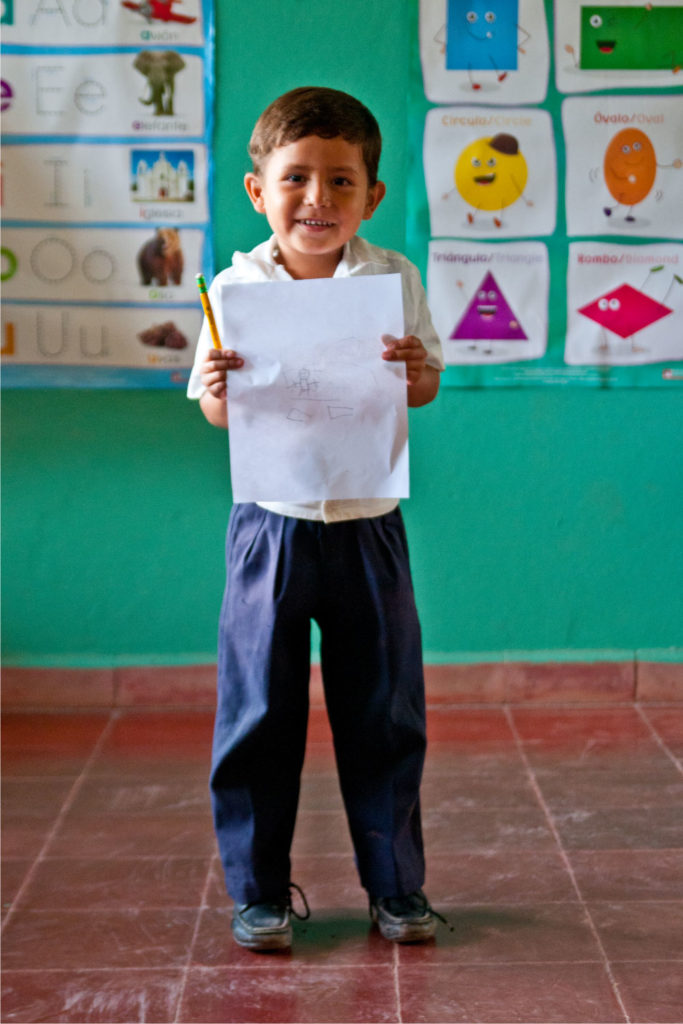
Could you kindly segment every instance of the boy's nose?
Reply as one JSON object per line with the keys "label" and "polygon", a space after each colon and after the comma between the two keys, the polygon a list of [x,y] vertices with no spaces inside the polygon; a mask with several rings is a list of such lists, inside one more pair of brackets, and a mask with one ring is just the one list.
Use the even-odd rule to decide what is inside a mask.
{"label": "boy's nose", "polygon": [[312,177],[309,182],[306,194],[306,201],[308,205],[315,206],[321,206],[328,205],[329,201],[329,193],[326,182]]}

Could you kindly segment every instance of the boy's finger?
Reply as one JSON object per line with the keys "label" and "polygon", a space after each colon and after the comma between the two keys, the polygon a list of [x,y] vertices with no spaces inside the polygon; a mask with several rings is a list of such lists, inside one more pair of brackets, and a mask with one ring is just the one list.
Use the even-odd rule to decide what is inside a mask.
{"label": "boy's finger", "polygon": [[244,359],[238,355],[234,351],[228,350],[223,351],[215,350],[215,354],[212,353],[207,359],[204,364],[206,372],[223,371],[230,369],[235,369],[244,365]]}
{"label": "boy's finger", "polygon": [[207,361],[212,361],[228,359],[239,358],[236,352],[231,349],[220,349],[212,348],[207,351],[206,356]]}
{"label": "boy's finger", "polygon": [[424,348],[408,347],[403,348],[397,347],[394,347],[383,350],[382,357],[389,360],[402,360],[408,362],[422,362],[427,358],[427,353]]}

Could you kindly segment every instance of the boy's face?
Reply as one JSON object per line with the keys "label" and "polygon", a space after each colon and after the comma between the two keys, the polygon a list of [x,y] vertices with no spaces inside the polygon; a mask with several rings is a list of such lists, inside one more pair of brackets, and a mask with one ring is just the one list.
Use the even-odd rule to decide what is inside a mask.
{"label": "boy's face", "polygon": [[250,173],[245,176],[245,185],[255,209],[265,214],[278,242],[281,262],[294,278],[331,277],[341,257],[344,245],[356,232],[362,220],[371,217],[386,192],[382,182],[370,187],[361,147],[340,137],[327,139],[310,134],[297,141],[274,149],[267,159],[261,174]]}

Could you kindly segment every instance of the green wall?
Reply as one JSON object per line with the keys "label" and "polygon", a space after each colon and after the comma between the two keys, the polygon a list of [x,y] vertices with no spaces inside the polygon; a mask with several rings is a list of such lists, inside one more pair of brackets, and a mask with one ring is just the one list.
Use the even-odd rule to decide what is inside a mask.
{"label": "green wall", "polygon": [[[433,406],[411,412],[412,499],[404,503],[428,661],[458,661],[520,655],[539,658],[626,657],[643,650],[652,658],[672,657],[681,645],[683,556],[681,536],[683,419],[680,392],[570,389],[464,391],[445,388]],[[223,539],[230,503],[226,436],[205,424],[196,405],[177,392],[82,391],[6,391],[3,396],[3,642],[7,664],[93,665],[201,662],[214,658],[216,622],[223,581]],[[407,160],[405,136],[411,6],[408,0],[270,1],[265,7],[250,0],[217,0],[217,100],[214,172],[216,266],[226,265],[234,248],[247,249],[264,237],[266,222],[253,213],[242,190],[246,143],[255,117],[275,95],[298,84],[323,83],[354,92],[376,112],[386,141],[382,169],[389,195],[364,234],[372,241],[403,249]]]}

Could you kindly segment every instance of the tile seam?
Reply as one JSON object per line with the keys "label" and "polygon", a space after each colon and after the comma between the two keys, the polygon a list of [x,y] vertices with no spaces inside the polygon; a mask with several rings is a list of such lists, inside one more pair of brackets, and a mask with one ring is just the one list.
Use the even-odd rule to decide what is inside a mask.
{"label": "tile seam", "polygon": [[645,710],[639,702],[633,703],[636,711],[648,729],[656,743],[677,769],[679,773],[683,774],[683,765],[679,759],[668,747],[665,741],[659,734],[656,728],[650,720]]}
{"label": "tile seam", "polygon": [[564,847],[554,819],[545,799],[526,752],[510,708],[506,708],[505,713],[519,753],[528,775],[531,784],[555,841],[571,883],[575,891],[602,959],[602,963],[615,998],[623,1015],[625,1024],[633,1024],[624,1003],[606,951],[586,900],[579,885],[568,854]]}
{"label": "tile seam", "polygon": [[208,905],[207,899],[212,879],[214,858],[210,857],[198,908],[197,909],[195,924],[189,946],[186,962],[182,970],[174,1020],[174,1024],[182,1024],[181,1013],[190,973],[193,963],[193,957],[204,910]]}
{"label": "tile seam", "polygon": [[113,729],[114,724],[119,716],[119,712],[113,708],[105,725],[86,760],[80,773],[75,779],[68,792],[63,802],[59,812],[41,847],[28,870],[12,901],[11,905],[2,923],[0,934],[4,932],[9,923],[13,918],[24,894],[31,884],[37,872],[38,866],[46,856],[50,846],[58,832],[65,817],[72,806],[80,790],[91,767],[95,762],[109,735]]}
{"label": "tile seam", "polygon": [[397,1020],[398,1024],[402,1024],[403,1020],[401,1002],[400,986],[399,967],[399,947],[396,942],[392,951],[393,961],[393,975],[397,1014]]}

